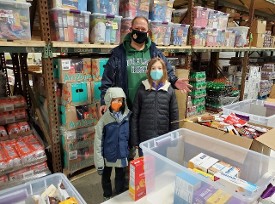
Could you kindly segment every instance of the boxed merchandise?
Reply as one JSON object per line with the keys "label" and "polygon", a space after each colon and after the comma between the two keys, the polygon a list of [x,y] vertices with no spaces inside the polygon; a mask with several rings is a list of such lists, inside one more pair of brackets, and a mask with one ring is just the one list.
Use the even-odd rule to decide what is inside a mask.
{"label": "boxed merchandise", "polygon": [[64,151],[64,168],[70,172],[71,173],[73,173],[81,169],[94,165],[94,149],[93,144],[92,146],[83,148],[71,151]]}
{"label": "boxed merchandise", "polygon": [[255,19],[254,19],[252,23],[251,30],[250,29],[251,33],[256,34],[262,34],[266,32],[266,24],[267,24],[265,20]]}
{"label": "boxed merchandise", "polygon": [[174,0],[163,1],[161,0],[152,0],[150,6],[150,11],[149,16],[150,20],[154,21],[167,22],[171,22],[172,16],[173,6]]}
{"label": "boxed merchandise", "polygon": [[175,184],[174,197],[174,204],[189,203],[194,203],[193,200],[194,195],[196,190],[197,190],[201,187],[201,183],[200,179],[196,178],[197,177],[192,176],[184,171],[183,172],[176,174]]}
{"label": "boxed merchandise", "polygon": [[66,105],[68,104],[73,105],[83,105],[91,103],[92,100],[90,82],[75,82],[73,83],[57,84],[57,89],[56,93],[58,101],[59,104]]}
{"label": "boxed merchandise", "polygon": [[96,59],[92,59],[92,77],[93,81],[101,81],[101,77],[102,77],[104,71],[104,67],[107,63],[109,58],[98,58]]}
{"label": "boxed merchandise", "polygon": [[216,45],[219,46],[226,46],[226,38],[225,40],[226,36],[226,31],[224,30],[219,30],[216,32],[218,32],[216,40]]}
{"label": "boxed merchandise", "polygon": [[254,34],[253,32],[252,37],[253,37],[252,40],[251,46],[257,47],[261,47],[259,48],[263,47],[264,43],[265,34]]}
{"label": "boxed merchandise", "polygon": [[218,30],[216,29],[207,29],[207,34],[206,39],[205,46],[210,47],[214,47],[218,46],[217,40],[218,36]]}
{"label": "boxed merchandise", "polygon": [[5,185],[6,182],[7,184],[8,180],[8,176],[7,175],[4,175],[0,176],[0,183],[1,185]]}
{"label": "boxed merchandise", "polygon": [[88,105],[84,105],[74,106],[68,105],[66,106],[60,105],[59,108],[60,115],[61,125],[66,126],[67,130],[71,130],[85,127],[92,126],[96,125],[96,124],[98,120],[97,108],[96,104],[90,104]]}
{"label": "boxed merchandise", "polygon": [[0,25],[1,29],[0,30],[0,39],[13,40],[31,40],[30,24],[29,9],[31,5],[30,3],[22,2],[13,2],[1,0],[0,3],[0,9],[1,7],[0,14]]}
{"label": "boxed merchandise", "polygon": [[[206,136],[211,134],[210,128],[203,128],[203,133],[199,133],[201,129],[198,127],[193,131],[182,128],[152,139],[146,141],[140,144],[144,154],[145,161],[144,165],[146,186],[154,182],[153,188],[146,189],[146,196],[148,201],[152,203],[158,203],[160,196],[163,203],[169,203],[169,200],[173,199],[175,193],[183,196],[188,194],[190,199],[194,199],[195,192],[201,187],[207,185],[223,192],[218,192],[219,196],[213,192],[212,198],[208,198],[208,203],[215,203],[215,198],[219,197],[223,199],[225,203],[234,198],[239,199],[241,203],[252,203],[256,202],[273,178],[275,166],[275,158],[271,157],[222,141],[222,139],[232,137],[225,133],[219,134],[219,131],[213,131],[211,136]],[[241,170],[240,178],[234,180],[241,179],[246,182],[257,186],[257,190],[252,194],[248,191],[238,192],[219,183],[187,169],[188,161],[200,153],[205,153],[209,156],[225,162],[231,165],[236,166]],[[194,189],[192,197],[186,187],[179,193],[175,183],[175,177],[182,173],[186,175],[182,180],[186,183],[193,177],[195,181],[192,184],[189,189]],[[155,161],[155,168],[154,175],[148,175],[147,172],[149,164],[145,157],[153,158]],[[239,135],[235,137],[241,138]],[[190,201],[187,203],[195,203]],[[195,188],[197,184],[199,187]],[[189,124],[195,124],[187,122]]]}
{"label": "boxed merchandise", "polygon": [[219,27],[218,23],[219,23],[220,12],[215,10],[210,9],[208,17],[208,23],[207,27],[210,28],[214,29],[218,29]]}
{"label": "boxed merchandise", "polygon": [[92,81],[91,84],[91,93],[92,91],[91,95],[93,96],[92,101],[92,102],[96,103],[100,101],[101,97],[100,98],[101,94],[101,88],[100,90],[101,85],[101,81]]}
{"label": "boxed merchandise", "polygon": [[220,12],[219,14],[218,23],[218,29],[220,29],[225,30],[227,27],[228,22],[229,14]]}
{"label": "boxed merchandise", "polygon": [[137,16],[143,16],[148,19],[149,17],[149,5],[150,1],[146,0],[120,0],[120,4],[119,13],[121,16],[126,17],[133,18]]}
{"label": "boxed merchandise", "polygon": [[235,43],[236,35],[234,31],[226,30],[225,33],[225,46],[228,47],[234,47],[235,45]]}
{"label": "boxed merchandise", "polygon": [[193,38],[192,45],[195,46],[205,46],[206,44],[207,37],[208,31],[209,30],[203,27],[193,27]]}
{"label": "boxed merchandise", "polygon": [[11,111],[18,108],[22,108],[26,107],[26,101],[24,97],[19,95],[15,96],[3,97],[0,98],[0,112]]}
{"label": "boxed merchandise", "polygon": [[207,202],[210,197],[217,191],[217,189],[210,185],[202,185],[201,187],[194,192],[193,203],[199,204],[203,204]]}
{"label": "boxed merchandise", "polygon": [[27,109],[17,109],[12,111],[6,112],[0,112],[0,125],[4,125],[17,122],[22,121],[26,121],[28,117],[26,110]]}
{"label": "boxed merchandise", "polygon": [[92,79],[91,72],[91,58],[75,59],[74,59],[54,58],[53,62],[54,72],[54,78],[60,83],[72,82],[81,81],[91,80]]}
{"label": "boxed merchandise", "polygon": [[231,197],[231,195],[227,193],[222,191],[223,190],[217,190],[213,195],[209,197],[206,203],[209,204],[220,204],[227,203],[227,202]]}
{"label": "boxed merchandise", "polygon": [[152,41],[158,45],[166,45],[164,46],[170,45],[171,33],[173,24],[171,23],[162,22],[152,21],[150,24],[150,29],[152,33]]}
{"label": "boxed merchandise", "polygon": [[59,8],[55,8],[50,10],[49,14],[51,19],[51,36],[53,41],[61,41],[78,42],[85,43],[89,42],[89,40],[90,12],[75,10],[68,10]]}
{"label": "boxed merchandise", "polygon": [[144,170],[144,161],[143,157],[140,157],[130,162],[130,173],[129,188],[129,192],[130,196],[134,201],[138,200],[146,195],[145,177]]}
{"label": "boxed merchandise", "polygon": [[88,10],[92,13],[98,13],[112,15],[118,15],[119,13],[119,6],[120,0],[88,0]]}
{"label": "boxed merchandise", "polygon": [[88,147],[92,146],[94,144],[94,140],[95,128],[93,127],[86,127],[88,128],[83,128],[69,131],[64,128],[61,128],[61,131],[63,148],[68,151],[71,151]]}
{"label": "boxed merchandise", "polygon": [[70,9],[83,11],[87,11],[87,0],[53,0],[52,3],[52,8],[59,8]]}
{"label": "boxed merchandise", "polygon": [[235,42],[235,47],[245,47],[243,46],[247,45],[247,36],[249,28],[250,27],[241,26],[237,27],[231,27],[227,29],[230,30],[234,31],[236,35]]}
{"label": "boxed merchandise", "polygon": [[93,13],[91,18],[90,37],[90,41],[91,43],[102,44],[119,44],[120,42],[120,34],[121,22],[122,16],[112,15],[103,14],[97,13]]}
{"label": "boxed merchandise", "polygon": [[129,33],[132,26],[132,22],[133,18],[126,17],[128,18],[122,18],[121,22],[120,43],[122,43],[126,35]]}
{"label": "boxed merchandise", "polygon": [[171,37],[171,44],[174,45],[184,46],[187,45],[187,39],[189,27],[191,25],[179,24],[173,24],[172,32]]}

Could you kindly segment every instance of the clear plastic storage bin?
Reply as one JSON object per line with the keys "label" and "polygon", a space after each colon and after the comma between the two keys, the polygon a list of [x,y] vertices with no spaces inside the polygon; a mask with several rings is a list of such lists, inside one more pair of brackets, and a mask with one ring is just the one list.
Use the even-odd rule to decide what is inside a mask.
{"label": "clear plastic storage bin", "polygon": [[125,36],[130,32],[130,28],[132,27],[131,23],[132,23],[133,18],[128,18],[128,17],[126,18],[122,18],[121,21],[121,27],[120,38],[120,42],[122,43],[124,39]]}
{"label": "clear plastic storage bin", "polygon": [[197,6],[193,8],[194,18],[194,26],[206,27],[208,24],[208,20],[210,9],[205,8],[198,6]]}
{"label": "clear plastic storage bin", "polygon": [[70,197],[75,197],[79,204],[87,204],[84,200],[67,178],[64,174],[60,173],[55,173],[42,178],[37,179],[8,189],[0,191],[0,204],[15,203],[25,203],[26,198],[33,195],[41,195],[50,185],[54,185],[56,188],[62,182],[64,186],[65,189]]}
{"label": "clear plastic storage bin", "polygon": [[250,122],[254,123],[271,127],[275,127],[275,116],[272,112],[268,111],[267,107],[264,106],[264,101],[262,100],[243,100],[245,101],[238,102],[230,105],[224,106],[223,107],[223,114],[229,115],[230,113],[234,113],[242,117]]}
{"label": "clear plastic storage bin", "polygon": [[102,44],[119,44],[120,42],[120,35],[121,21],[122,17],[120,16],[109,15],[103,14],[95,13],[91,15],[91,22],[90,41],[91,43]]}
{"label": "clear plastic storage bin", "polygon": [[235,47],[245,47],[243,46],[247,45],[247,36],[249,28],[250,27],[241,26],[237,27],[231,27],[227,29],[230,30],[234,31],[236,36],[235,41]]}
{"label": "clear plastic storage bin", "polygon": [[166,45],[164,46],[170,45],[171,34],[173,23],[161,22],[152,21],[150,24],[152,35],[152,41],[156,43],[158,45]]}
{"label": "clear plastic storage bin", "polygon": [[74,1],[70,0],[53,0],[52,3],[52,7],[55,8],[56,8],[73,9],[83,11],[87,11],[87,0],[72,0]]}
{"label": "clear plastic storage bin", "polygon": [[[173,203],[175,194],[189,197],[188,201],[180,203],[194,203],[193,200],[198,195],[201,188],[210,188],[213,190],[211,194],[212,195],[219,190],[227,194],[228,203],[254,203],[260,196],[274,177],[275,165],[275,158],[264,155],[220,140],[193,131],[182,128],[139,144],[144,154],[144,162],[146,189],[147,200],[151,203],[155,204],[162,203]],[[240,178],[246,181],[257,185],[257,190],[251,194],[247,191],[241,192],[235,192],[235,187],[229,187],[211,179],[187,169],[189,160],[201,153],[206,154],[240,169]],[[179,174],[184,175],[185,179],[181,177],[182,183],[175,189],[176,178]]]}
{"label": "clear plastic storage bin", "polygon": [[174,0],[164,1],[160,1],[152,0],[151,3],[150,7],[150,11],[149,16],[150,16],[150,20],[154,21],[167,22],[171,22],[172,17],[173,7]]}
{"label": "clear plastic storage bin", "polygon": [[97,13],[113,15],[118,15],[119,13],[119,4],[120,0],[88,0],[88,10],[92,13]]}
{"label": "clear plastic storage bin", "polygon": [[119,14],[124,17],[135,18],[133,17],[139,16],[143,16],[148,19],[149,17],[149,5],[150,1],[146,0],[120,0]]}
{"label": "clear plastic storage bin", "polygon": [[5,0],[0,0],[0,39],[13,40],[31,40],[30,23],[29,12],[29,8],[31,5],[30,3],[22,2],[12,2]]}
{"label": "clear plastic storage bin", "polygon": [[205,46],[206,44],[207,37],[208,31],[209,30],[203,27],[193,27],[193,38],[192,45],[195,46]]}
{"label": "clear plastic storage bin", "polygon": [[180,24],[173,24],[171,39],[171,44],[174,45],[184,46],[187,45],[188,30],[189,30],[190,25]]}
{"label": "clear plastic storage bin", "polygon": [[81,11],[77,10],[71,10],[56,8],[50,10],[51,26],[51,32],[52,40],[55,41],[81,42],[85,42],[85,43],[89,42],[89,34],[90,12]]}

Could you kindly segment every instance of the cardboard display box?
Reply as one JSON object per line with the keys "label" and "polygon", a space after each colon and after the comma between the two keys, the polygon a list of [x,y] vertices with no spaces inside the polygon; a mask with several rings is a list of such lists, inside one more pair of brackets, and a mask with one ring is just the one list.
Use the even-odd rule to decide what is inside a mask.
{"label": "cardboard display box", "polygon": [[248,138],[230,134],[220,130],[204,126],[197,123],[190,122],[186,122],[183,124],[183,128],[186,128],[205,135],[228,142],[232,144],[240,146],[247,149],[253,150],[260,153],[267,155],[270,155],[270,151],[271,149],[275,150],[275,139],[274,141],[275,130],[267,127],[269,130],[268,132],[255,139],[250,139]]}
{"label": "cardboard display box", "polygon": [[101,91],[100,89],[101,85],[101,81],[94,81],[90,82],[91,84],[91,95],[93,96],[92,98],[92,102],[95,103],[99,102],[100,100]]}
{"label": "cardboard display box", "polygon": [[90,82],[73,82],[75,83],[58,84],[57,91],[58,103],[64,105],[70,104],[71,105],[80,105],[89,104],[92,102],[91,95],[91,91]]}
{"label": "cardboard display box", "polygon": [[54,72],[54,78],[60,83],[72,82],[83,81],[88,81],[92,79],[91,72],[91,60],[90,58],[76,59],[72,59],[54,58],[53,62]]}
{"label": "cardboard display box", "polygon": [[93,81],[100,81],[102,77],[104,71],[104,67],[106,64],[109,58],[99,58],[95,59],[92,59],[92,77]]}
{"label": "cardboard display box", "polygon": [[251,46],[256,47],[261,47],[259,48],[263,47],[264,44],[265,34],[260,34],[254,33],[252,34],[253,38],[251,45]]}
{"label": "cardboard display box", "polygon": [[66,105],[68,106],[60,105],[59,108],[61,124],[62,125],[68,130],[72,130],[85,127],[95,126],[98,121],[98,109],[97,104],[93,103],[93,104],[84,105],[76,106]]}
{"label": "cardboard display box", "polygon": [[255,19],[252,23],[251,29],[251,33],[260,33],[258,34],[262,33],[265,33],[266,31],[266,23],[267,25],[266,21],[257,19]]}

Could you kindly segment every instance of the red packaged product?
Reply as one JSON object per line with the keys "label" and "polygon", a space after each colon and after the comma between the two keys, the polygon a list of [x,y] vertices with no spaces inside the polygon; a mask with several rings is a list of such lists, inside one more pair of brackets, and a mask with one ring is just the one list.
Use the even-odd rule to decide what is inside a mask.
{"label": "red packaged product", "polygon": [[0,137],[3,137],[8,136],[8,135],[4,126],[0,126]]}
{"label": "red packaged product", "polygon": [[29,122],[20,122],[18,123],[17,123],[20,130],[20,132],[25,132],[30,131],[30,127],[28,123]]}
{"label": "red packaged product", "polygon": [[4,184],[4,183],[8,182],[8,176],[7,175],[4,175],[0,176],[0,184]]}
{"label": "red packaged product", "polygon": [[30,171],[29,168],[26,167],[26,168],[21,169],[17,171],[13,172],[9,174],[8,173],[9,179],[9,181],[22,180],[25,176]]}
{"label": "red packaged product", "polygon": [[234,114],[232,112],[229,116],[228,114],[228,117],[225,118],[224,122],[228,124],[233,125],[243,126],[248,122],[246,121],[241,119]]}
{"label": "red packaged product", "polygon": [[36,136],[34,135],[30,135],[26,136],[21,139],[25,140],[23,141],[29,144],[32,143],[40,143]]}
{"label": "red packaged product", "polygon": [[7,157],[7,155],[6,155],[4,150],[2,146],[0,144],[0,171],[8,168]]}
{"label": "red packaged product", "polygon": [[9,165],[13,166],[12,167],[21,165],[21,160],[18,154],[13,145],[7,145],[3,146],[3,148],[4,149],[8,159],[7,160],[9,164]]}
{"label": "red packaged product", "polygon": [[26,105],[26,101],[24,97],[22,96],[13,96],[11,97],[12,103],[13,103],[15,108],[22,107],[24,107]]}
{"label": "red packaged product", "polygon": [[9,124],[5,127],[7,127],[7,130],[9,135],[14,134],[18,134],[20,131],[20,129],[17,123],[12,123],[14,124]]}
{"label": "red packaged product", "polygon": [[36,165],[31,166],[30,169],[31,170],[33,170],[36,175],[36,173],[40,173],[40,172],[48,170],[48,167],[46,162],[41,163]]}
{"label": "red packaged product", "polygon": [[44,146],[39,143],[33,143],[29,144],[29,145],[33,152],[35,157],[37,158],[35,159],[38,159],[44,157],[45,157],[46,153],[45,154]]}
{"label": "red packaged product", "polygon": [[27,113],[25,109],[19,109],[12,111],[12,113],[16,120],[24,119],[27,118]]}
{"label": "red packaged product", "polygon": [[35,159],[34,155],[34,151],[32,150],[30,146],[23,141],[22,140],[18,140],[15,146],[15,148],[19,155],[23,164],[29,163]]}

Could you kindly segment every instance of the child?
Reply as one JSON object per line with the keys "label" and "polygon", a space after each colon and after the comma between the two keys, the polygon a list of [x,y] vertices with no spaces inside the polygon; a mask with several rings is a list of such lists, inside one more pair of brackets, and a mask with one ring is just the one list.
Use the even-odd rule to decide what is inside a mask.
{"label": "child", "polygon": [[127,158],[128,154],[129,126],[129,120],[130,112],[127,106],[126,101],[126,96],[122,89],[117,87],[112,87],[108,89],[104,98],[106,104],[108,108],[97,124],[95,129],[94,152],[94,158],[95,166],[97,170],[99,175],[102,175],[102,184],[104,200],[108,200],[112,195],[112,186],[110,178],[111,177],[112,167],[115,167],[115,189],[117,194],[124,192],[125,176],[125,169],[124,167],[128,166],[128,162]]}
{"label": "child", "polygon": [[[149,61],[147,68],[147,79],[143,81],[138,90],[134,100],[132,112],[133,112],[131,123],[131,133],[130,144],[137,147],[141,142],[145,141],[177,129],[178,129],[178,123],[172,123],[170,122],[178,120],[178,107],[175,92],[168,80],[167,70],[165,64],[163,60],[159,58],[154,58]],[[139,157],[144,155],[139,147]]]}

